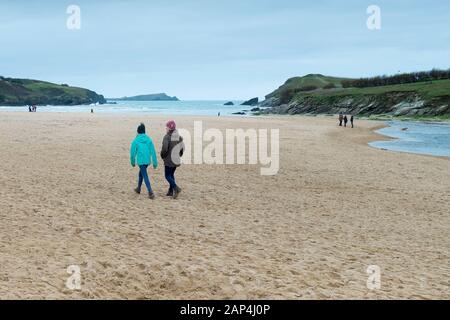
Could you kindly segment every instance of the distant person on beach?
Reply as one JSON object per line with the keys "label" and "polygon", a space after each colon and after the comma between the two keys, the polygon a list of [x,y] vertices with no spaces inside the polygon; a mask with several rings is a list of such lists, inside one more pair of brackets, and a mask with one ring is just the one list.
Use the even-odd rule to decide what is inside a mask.
{"label": "distant person on beach", "polygon": [[29,106],[28,107],[29,112],[32,112],[32,108],[33,107]]}
{"label": "distant person on beach", "polygon": [[142,183],[145,182],[148,192],[150,199],[154,199],[155,196],[151,187],[150,181],[148,176],[147,171],[148,166],[152,164],[154,169],[156,169],[158,165],[158,159],[157,161],[156,151],[152,139],[146,135],[146,130],[145,126],[142,122],[137,129],[138,136],[132,141],[130,152],[130,157],[131,165],[135,168],[136,162],[139,167],[139,171],[138,186],[134,191],[138,194],[142,193],[141,192]]}
{"label": "distant person on beach", "polygon": [[341,112],[339,115],[339,126],[342,126],[343,119],[343,115]]}
{"label": "distant person on beach", "polygon": [[344,117],[344,127],[347,127],[348,119],[346,114]]}
{"label": "distant person on beach", "polygon": [[174,175],[176,170],[181,164],[181,158],[183,155],[184,149],[184,145],[183,138],[181,137],[176,129],[176,123],[172,120],[167,122],[166,127],[166,134],[163,140],[162,147],[160,155],[164,162],[165,168],[165,177],[169,184],[169,189],[166,195],[176,199],[181,191],[181,190],[176,183],[175,177]]}
{"label": "distant person on beach", "polygon": [[350,119],[351,127],[352,128],[354,128],[354,117],[352,114]]}

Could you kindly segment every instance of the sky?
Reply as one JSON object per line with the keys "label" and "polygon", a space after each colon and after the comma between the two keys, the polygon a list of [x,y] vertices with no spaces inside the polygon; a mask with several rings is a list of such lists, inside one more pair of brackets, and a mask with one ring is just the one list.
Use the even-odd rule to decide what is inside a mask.
{"label": "sky", "polygon": [[[288,78],[313,73],[346,77],[361,77],[450,67],[450,0],[346,0],[318,0],[312,1],[292,0],[164,0],[97,0],[45,1],[0,0],[0,75],[7,77],[29,78],[73,85],[88,88],[108,97],[117,97],[164,92],[184,100],[243,100],[258,96],[262,98],[285,82]],[[377,5],[381,11],[381,29],[370,30],[366,23],[370,15],[366,12],[369,5]],[[69,5],[77,5],[80,9],[80,29],[69,29],[66,21],[74,16],[66,12]]]}

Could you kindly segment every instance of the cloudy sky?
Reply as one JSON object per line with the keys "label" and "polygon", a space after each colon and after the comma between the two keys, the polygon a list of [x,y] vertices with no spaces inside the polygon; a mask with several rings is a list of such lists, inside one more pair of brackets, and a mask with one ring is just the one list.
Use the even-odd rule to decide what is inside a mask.
{"label": "cloudy sky", "polygon": [[[328,0],[303,1],[299,0],[190,0],[178,1],[156,0],[128,1],[110,0],[34,1],[0,0],[0,76],[39,79],[89,88],[108,97],[115,97],[158,92],[166,92],[186,100],[201,99],[245,99],[257,96],[262,97],[280,85],[289,77],[313,73],[349,77],[356,77],[439,68],[450,68],[450,0],[369,0],[332,1]],[[368,30],[366,23],[369,16],[366,11],[369,5],[378,5],[381,10],[381,30]],[[81,30],[67,29],[67,7],[73,4],[81,8]]]}

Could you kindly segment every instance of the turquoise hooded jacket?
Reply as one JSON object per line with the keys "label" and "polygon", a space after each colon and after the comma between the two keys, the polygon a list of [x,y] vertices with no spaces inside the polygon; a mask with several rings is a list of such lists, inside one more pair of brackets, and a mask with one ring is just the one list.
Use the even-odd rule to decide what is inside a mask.
{"label": "turquoise hooded jacket", "polygon": [[153,168],[157,168],[158,164],[157,156],[153,142],[146,134],[138,134],[136,138],[132,141],[130,152],[130,161],[132,166],[138,165],[139,166],[144,165],[148,165],[153,164]]}

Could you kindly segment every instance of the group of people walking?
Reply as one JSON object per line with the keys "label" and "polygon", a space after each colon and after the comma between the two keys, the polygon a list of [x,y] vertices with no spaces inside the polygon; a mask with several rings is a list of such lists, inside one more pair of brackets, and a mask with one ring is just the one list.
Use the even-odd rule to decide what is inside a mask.
{"label": "group of people walking", "polygon": [[[340,113],[339,116],[339,126],[342,126],[347,127],[348,122],[349,120],[347,116],[342,113]],[[354,128],[354,116],[352,115],[351,114],[350,119],[351,128]]]}
{"label": "group of people walking", "polygon": [[35,105],[31,105],[33,106],[28,106],[29,113],[30,112],[37,112],[37,106]]}
{"label": "group of people walking", "polygon": [[[150,199],[155,199],[155,195],[152,189],[149,177],[148,176],[147,169],[151,164],[155,170],[158,166],[158,161],[153,141],[146,133],[145,125],[142,122],[137,129],[137,135],[131,144],[130,155],[130,159],[132,167],[139,166],[138,185],[135,191],[139,195],[141,192],[142,184],[145,183],[148,193]],[[181,164],[181,159],[185,148],[182,137],[178,133],[175,122],[172,120],[166,123],[166,134],[164,137],[161,150],[160,155],[163,160],[165,168],[165,178],[169,184],[169,188],[166,196],[176,199],[182,190],[177,184],[175,178],[175,171]]]}

